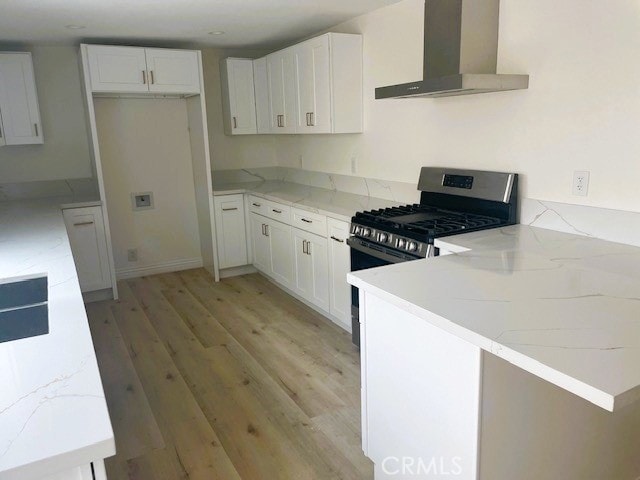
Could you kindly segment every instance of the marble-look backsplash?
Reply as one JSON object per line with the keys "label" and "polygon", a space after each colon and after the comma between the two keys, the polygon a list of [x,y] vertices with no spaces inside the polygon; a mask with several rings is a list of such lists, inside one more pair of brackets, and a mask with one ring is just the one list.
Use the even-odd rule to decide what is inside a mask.
{"label": "marble-look backsplash", "polygon": [[[597,238],[620,243],[640,246],[640,212],[633,212],[539,200],[521,197],[519,209],[519,223],[547,229]],[[379,198],[400,203],[419,203],[419,193],[415,184],[319,172],[286,167],[264,167],[253,169],[213,171],[213,184],[218,184],[267,180],[278,180]]]}
{"label": "marble-look backsplash", "polygon": [[589,206],[570,204],[524,198],[520,202],[520,223],[557,231],[587,236],[629,245],[640,246],[640,212],[623,211]]}
{"label": "marble-look backsplash", "polygon": [[93,197],[98,200],[99,196],[98,188],[96,180],[92,178],[86,178],[82,179],[55,180],[18,183],[0,183],[0,201],[7,201],[53,197],[88,198]]}
{"label": "marble-look backsplash", "polygon": [[264,180],[276,180],[289,182],[337,191],[366,196],[375,197],[400,203],[418,203],[420,198],[417,184],[391,181],[305,170],[287,167],[261,167],[263,168],[213,171],[213,185]]}

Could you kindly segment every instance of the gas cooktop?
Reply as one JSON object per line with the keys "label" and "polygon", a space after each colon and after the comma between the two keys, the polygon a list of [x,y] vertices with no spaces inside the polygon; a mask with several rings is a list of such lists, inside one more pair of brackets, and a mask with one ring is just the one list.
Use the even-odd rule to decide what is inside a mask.
{"label": "gas cooktop", "polygon": [[514,224],[517,201],[517,175],[507,173],[448,169],[428,167],[423,167],[417,188],[422,192],[419,204],[405,205],[383,209],[359,212],[352,218],[350,246],[361,251],[367,249],[381,251],[385,249],[387,257],[399,251],[403,254],[403,259],[418,258],[434,254],[433,242],[435,238]]}

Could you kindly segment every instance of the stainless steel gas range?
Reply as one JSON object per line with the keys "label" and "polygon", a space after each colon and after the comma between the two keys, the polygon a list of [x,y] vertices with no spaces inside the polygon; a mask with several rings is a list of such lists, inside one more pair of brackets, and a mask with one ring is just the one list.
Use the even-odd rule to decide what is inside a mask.
{"label": "stainless steel gas range", "polygon": [[[439,254],[433,240],[441,237],[509,225],[516,223],[518,174],[509,173],[429,167],[422,167],[417,189],[421,192],[420,203],[358,213],[352,218],[351,235],[347,242],[351,249],[351,271],[359,270],[434,256]],[[357,288],[352,287],[352,339],[354,344],[360,345],[359,305]]]}

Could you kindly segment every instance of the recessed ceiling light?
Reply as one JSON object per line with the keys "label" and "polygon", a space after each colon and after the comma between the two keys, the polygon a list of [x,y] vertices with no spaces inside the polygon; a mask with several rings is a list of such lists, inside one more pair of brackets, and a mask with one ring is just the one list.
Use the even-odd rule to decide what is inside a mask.
{"label": "recessed ceiling light", "polygon": [[210,35],[222,35],[226,33],[223,31],[212,31],[207,33]]}
{"label": "recessed ceiling light", "polygon": [[78,30],[86,28],[84,25],[79,25],[69,24],[71,25],[66,25],[65,28],[72,30]]}

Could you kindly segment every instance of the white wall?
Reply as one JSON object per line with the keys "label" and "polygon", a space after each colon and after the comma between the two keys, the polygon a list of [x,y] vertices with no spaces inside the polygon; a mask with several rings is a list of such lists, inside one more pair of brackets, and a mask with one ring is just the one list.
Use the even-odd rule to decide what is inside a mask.
{"label": "white wall", "polygon": [[203,61],[203,67],[211,158],[213,170],[237,169],[273,166],[277,165],[274,147],[274,137],[270,135],[228,136],[224,134],[222,110],[221,84],[219,64],[219,60],[232,56],[237,56],[243,58],[257,58],[267,53],[260,51],[237,51],[208,48],[202,49]]}
{"label": "white wall", "polygon": [[[195,203],[191,153],[189,140],[186,101],[182,99],[134,99],[96,98],[95,103],[96,119],[114,253],[116,271],[162,265],[173,262],[189,262],[200,257],[200,245]],[[154,210],[133,211],[130,193],[153,191],[155,203]],[[138,248],[138,262],[127,262],[127,249]]]}
{"label": "white wall", "polygon": [[[365,133],[358,135],[326,136],[280,136],[275,139],[275,154],[280,166],[300,167],[300,155],[305,169],[350,174],[350,157],[357,157],[358,175],[416,183],[420,166],[435,165],[516,171],[522,174],[522,194],[534,198],[629,210],[640,211],[640,134],[640,62],[636,61],[640,47],[640,3],[635,0],[616,0],[609,2],[574,0],[502,0],[501,7],[498,71],[502,73],[530,73],[529,90],[434,99],[374,100],[374,87],[419,80],[422,71],[423,0],[405,0],[398,4],[375,11],[338,26],[330,30],[364,34]],[[570,195],[573,170],[591,170],[589,197],[578,197]]]}
{"label": "white wall", "polygon": [[[36,46],[25,50],[32,51],[44,138],[44,145],[7,146],[0,148],[0,183],[7,183],[92,177],[92,170],[85,119],[85,113],[82,97],[78,59],[78,48],[70,46]],[[0,50],[19,50],[8,47]]]}

